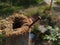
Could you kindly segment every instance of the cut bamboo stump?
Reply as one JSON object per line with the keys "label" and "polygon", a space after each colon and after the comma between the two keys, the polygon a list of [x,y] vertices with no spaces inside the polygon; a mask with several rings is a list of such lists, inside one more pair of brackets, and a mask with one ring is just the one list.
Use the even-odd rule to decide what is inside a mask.
{"label": "cut bamboo stump", "polygon": [[22,15],[24,14],[19,14],[15,13],[14,15],[10,16],[9,17],[5,19],[0,21],[0,32],[4,35],[6,36],[5,43],[2,45],[29,45],[29,31],[32,25],[36,22],[41,19],[39,16],[37,20],[33,22],[31,18],[27,18],[29,17]]}
{"label": "cut bamboo stump", "polygon": [[3,45],[28,45],[29,37],[29,32],[30,28],[28,27],[32,22],[32,20],[31,19],[27,17],[22,14],[17,14],[15,13],[14,15],[10,16],[7,18],[0,21],[0,33],[1,33],[6,36],[6,38]]}

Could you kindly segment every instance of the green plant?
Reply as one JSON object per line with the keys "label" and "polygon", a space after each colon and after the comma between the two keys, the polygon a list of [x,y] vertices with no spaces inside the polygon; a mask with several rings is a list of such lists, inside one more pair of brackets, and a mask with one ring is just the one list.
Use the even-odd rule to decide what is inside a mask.
{"label": "green plant", "polygon": [[38,5],[39,4],[45,0],[37,0]]}
{"label": "green plant", "polygon": [[11,6],[11,4],[2,2],[1,4],[0,2],[0,18],[4,18],[15,12],[20,11],[18,10],[23,9],[23,6]]}
{"label": "green plant", "polygon": [[[26,8],[30,6],[31,5],[35,5],[39,3],[37,2],[42,2],[44,0],[1,0],[0,3],[0,17],[4,17],[2,16],[6,17],[15,12],[20,11],[20,9],[23,10],[21,9]],[[33,13],[32,11],[26,13],[26,15],[35,15],[37,12],[38,11],[34,9]],[[30,12],[31,12],[31,13],[30,14]]]}
{"label": "green plant", "polygon": [[55,3],[59,5],[60,5],[60,0],[56,0],[56,2]]}
{"label": "green plant", "polygon": [[[52,41],[54,44],[56,42],[58,45],[60,42],[60,33],[58,32],[59,28],[58,27],[54,27],[54,28],[50,26],[48,26],[47,29],[48,30],[50,31],[50,35],[45,35],[44,38],[45,39]],[[59,43],[58,44],[58,42],[59,42]]]}
{"label": "green plant", "polygon": [[3,39],[6,37],[4,35],[0,34],[0,45],[2,45],[3,41]]}

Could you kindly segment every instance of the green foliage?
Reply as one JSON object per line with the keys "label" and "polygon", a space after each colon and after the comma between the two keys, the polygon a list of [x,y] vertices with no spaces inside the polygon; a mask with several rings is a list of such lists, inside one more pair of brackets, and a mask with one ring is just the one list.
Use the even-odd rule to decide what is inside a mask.
{"label": "green foliage", "polygon": [[23,8],[22,6],[18,7],[20,6],[11,6],[10,4],[6,3],[0,3],[0,17],[4,18],[8,16],[14,12],[16,12]]}
{"label": "green foliage", "polygon": [[[50,40],[55,43],[55,40],[58,45],[60,43],[59,39],[60,41],[60,33],[58,32],[59,28],[58,27],[54,27],[54,28],[50,26],[48,26],[47,29],[48,30],[50,31],[50,35],[46,35],[45,34],[44,39]],[[59,43],[58,44],[58,42],[59,42]]]}
{"label": "green foliage", "polygon": [[[39,4],[37,3],[44,1],[42,0],[1,0],[0,3],[0,17],[4,17],[8,16],[14,12],[16,12],[20,10],[21,9],[29,7],[30,5],[34,5]],[[31,15],[32,14],[33,16],[33,13],[27,15]],[[36,12],[37,11],[33,12],[36,13]]]}
{"label": "green foliage", "polygon": [[38,16],[39,14],[38,9],[35,10],[35,8],[31,8],[33,9],[28,9],[24,14],[29,17],[32,16]]}
{"label": "green foliage", "polygon": [[[51,15],[47,13],[44,13],[40,15],[41,16],[41,19],[43,24],[43,22],[47,30],[47,31],[49,31],[50,34],[49,35],[45,33],[40,35],[44,35],[40,37],[44,37],[44,38],[42,38],[44,42],[44,40],[51,40],[53,44],[53,45],[60,45],[60,33],[58,31],[59,30],[59,27],[55,27],[56,25],[54,21],[51,19]],[[38,29],[38,26],[37,27],[36,26],[34,30],[37,30],[36,32],[37,32],[37,34],[39,36],[39,34],[42,32],[38,31],[39,29]],[[42,8],[42,9],[45,9],[45,8]],[[55,44],[56,41],[56,44]],[[42,12],[43,12],[43,11]],[[37,31],[38,31],[38,32]],[[48,33],[48,32],[47,33]]]}
{"label": "green foliage", "polygon": [[39,25],[40,24],[36,23],[33,28],[32,31],[32,32],[36,32],[35,31],[39,32],[39,27],[38,29]]}
{"label": "green foliage", "polygon": [[43,2],[45,0],[37,0],[38,5],[39,4]]}
{"label": "green foliage", "polygon": [[33,5],[34,3],[34,5],[39,3],[40,2],[44,1],[42,0],[3,0],[5,1],[0,1],[3,2],[10,3],[11,5],[18,6],[22,5],[27,6],[31,5],[32,4]]}
{"label": "green foliage", "polygon": [[6,37],[2,34],[0,34],[0,45],[2,45],[3,41],[3,39]]}
{"label": "green foliage", "polygon": [[3,39],[4,37],[4,35],[0,34],[0,39]]}
{"label": "green foliage", "polygon": [[60,45],[60,39],[58,39],[58,40],[53,42],[54,45]]}
{"label": "green foliage", "polygon": [[25,15],[30,17],[31,16],[36,16],[34,15],[38,16],[42,16],[45,17],[43,15],[47,16],[46,15],[48,14],[42,14],[44,10],[48,8],[50,6],[46,5],[41,5],[41,6],[28,8],[25,12],[24,15],[25,13]]}
{"label": "green foliage", "polygon": [[60,5],[60,0],[56,0],[56,4]]}

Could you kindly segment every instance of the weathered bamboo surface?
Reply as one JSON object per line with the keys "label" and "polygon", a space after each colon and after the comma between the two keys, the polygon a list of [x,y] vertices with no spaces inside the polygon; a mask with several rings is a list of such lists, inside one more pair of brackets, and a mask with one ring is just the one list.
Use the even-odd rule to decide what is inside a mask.
{"label": "weathered bamboo surface", "polygon": [[16,36],[20,34],[23,35],[24,33],[28,33],[30,29],[31,26],[36,22],[42,18],[40,17],[39,17],[33,22],[31,18],[27,18],[29,17],[22,15],[24,14],[15,14],[17,13],[13,14],[14,15],[10,16],[7,18],[0,21],[0,32],[6,36],[7,37],[9,37],[15,35]]}
{"label": "weathered bamboo surface", "polygon": [[[31,18],[27,18],[29,17],[22,15],[24,14],[18,14],[16,13],[8,17],[7,18],[0,21],[0,34],[2,34],[6,36],[6,40],[3,42],[6,42],[2,45],[29,45],[29,32],[31,29],[31,27],[34,23],[35,25],[35,21],[36,22],[41,19],[39,18],[41,17],[37,18],[38,19],[33,22]],[[9,37],[9,38],[8,39],[8,37]]]}
{"label": "weathered bamboo surface", "polygon": [[17,13],[13,14],[14,15],[10,16],[7,18],[0,21],[0,32],[4,34],[8,37],[13,35],[17,35],[22,34],[23,35],[25,33],[29,32],[29,28],[30,30],[29,26],[29,24],[30,26],[33,21],[29,18],[28,17],[23,15],[24,14],[15,14]]}
{"label": "weathered bamboo surface", "polygon": [[18,14],[16,13],[12,15],[6,18],[7,19],[0,20],[0,34],[5,35],[6,38],[2,45],[29,45],[28,41],[29,43],[29,31],[30,29],[29,25],[32,25],[30,24],[34,22],[30,19],[32,18],[27,18],[29,17],[22,15],[24,14]]}

